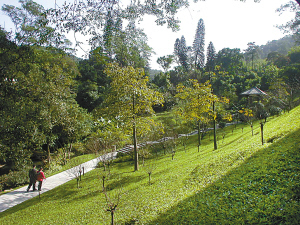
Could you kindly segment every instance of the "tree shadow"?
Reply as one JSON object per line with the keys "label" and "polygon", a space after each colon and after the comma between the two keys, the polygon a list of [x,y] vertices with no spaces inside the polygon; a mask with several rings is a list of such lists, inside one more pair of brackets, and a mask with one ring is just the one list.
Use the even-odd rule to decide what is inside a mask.
{"label": "tree shadow", "polygon": [[297,224],[300,220],[300,181],[299,177],[300,171],[300,128],[298,130],[277,141],[268,147],[257,152],[251,157],[245,160],[243,164],[229,172],[221,178],[203,188],[199,188],[198,192],[190,197],[180,202],[162,214],[148,224],[233,224]]}

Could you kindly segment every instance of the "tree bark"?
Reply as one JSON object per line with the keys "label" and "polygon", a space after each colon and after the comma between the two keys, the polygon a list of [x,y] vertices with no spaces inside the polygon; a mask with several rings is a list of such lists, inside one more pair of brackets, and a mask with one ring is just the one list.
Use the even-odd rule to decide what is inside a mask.
{"label": "tree bark", "polygon": [[112,210],[111,213],[111,225],[114,225],[114,210]]}
{"label": "tree bark", "polygon": [[50,149],[50,145],[51,144],[47,143],[47,147],[48,157],[48,164],[50,169],[50,165],[51,160],[50,156],[51,158]]}
{"label": "tree bark", "polygon": [[136,129],[135,112],[135,94],[133,94],[133,136],[134,152],[134,171],[138,171],[139,167],[138,169],[138,155],[137,146]]}
{"label": "tree bark", "polygon": [[[216,129],[216,121],[214,117],[213,122],[214,136],[214,150],[217,150],[217,144]],[[215,102],[213,102],[213,112],[215,112]]]}
{"label": "tree bark", "polygon": [[201,139],[200,126],[200,120],[198,120],[198,127],[197,125],[198,129],[198,153],[200,151]]}
{"label": "tree bark", "polygon": [[262,145],[264,145],[264,141],[263,130],[264,125],[265,124],[261,123],[261,137]]}

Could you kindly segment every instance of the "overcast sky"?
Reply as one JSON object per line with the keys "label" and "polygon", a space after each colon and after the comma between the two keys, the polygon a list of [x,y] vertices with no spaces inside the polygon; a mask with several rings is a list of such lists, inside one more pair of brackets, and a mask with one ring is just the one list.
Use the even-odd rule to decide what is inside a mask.
{"label": "overcast sky", "polygon": [[[184,34],[188,46],[192,46],[198,21],[202,17],[205,27],[205,50],[211,40],[218,51],[224,48],[239,48],[243,50],[247,48],[247,43],[254,42],[258,45],[266,44],[269,41],[280,39],[285,35],[276,26],[284,23],[293,18],[294,14],[285,12],[281,15],[275,11],[283,4],[289,2],[289,0],[261,0],[260,3],[254,3],[254,0],[246,0],[246,3],[239,0],[206,0],[191,4],[189,8],[181,9],[177,16],[181,23],[179,32],[173,32],[165,26],[156,26],[152,17],[148,15],[139,25],[144,30],[148,37],[148,44],[157,53],[152,56],[151,64],[151,68],[156,69],[161,69],[155,60],[161,56],[172,54],[176,38],[180,38]],[[13,26],[8,18],[1,11],[0,18],[0,25],[8,30]],[[55,0],[36,0],[37,3],[41,4],[46,8],[54,7]],[[14,5],[18,5],[18,0],[0,0],[0,7],[4,4]],[[57,4],[62,4],[65,0],[56,0]],[[79,51],[78,56],[83,54]],[[88,49],[87,44],[84,48]]]}

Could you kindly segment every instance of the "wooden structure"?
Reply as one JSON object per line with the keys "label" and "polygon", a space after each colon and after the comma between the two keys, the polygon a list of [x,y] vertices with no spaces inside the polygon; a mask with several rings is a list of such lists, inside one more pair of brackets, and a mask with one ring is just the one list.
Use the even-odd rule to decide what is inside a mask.
{"label": "wooden structure", "polygon": [[257,98],[259,102],[262,97],[262,96],[266,96],[267,94],[263,91],[256,87],[254,87],[240,94],[248,97],[248,104],[251,105],[253,101],[253,98]]}

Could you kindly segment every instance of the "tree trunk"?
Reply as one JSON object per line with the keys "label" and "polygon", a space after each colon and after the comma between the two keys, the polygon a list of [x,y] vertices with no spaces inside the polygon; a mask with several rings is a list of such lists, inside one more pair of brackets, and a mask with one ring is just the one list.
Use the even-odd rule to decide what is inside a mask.
{"label": "tree trunk", "polygon": [[[214,150],[217,150],[217,144],[216,129],[216,121],[214,117],[213,122],[214,136]],[[213,102],[213,112],[215,112],[215,102]]]}
{"label": "tree trunk", "polygon": [[261,124],[261,137],[262,145],[264,145],[264,143],[263,130],[264,125],[262,122]]}
{"label": "tree trunk", "polygon": [[138,157],[137,144],[136,129],[135,112],[135,93],[133,93],[133,109],[132,107],[133,111],[133,136],[134,152],[134,171],[138,171],[139,167],[138,169]]}
{"label": "tree trunk", "polygon": [[51,158],[50,149],[50,145],[51,144],[47,143],[47,147],[48,159],[48,164],[50,169],[50,165],[51,160],[50,156]]}
{"label": "tree trunk", "polygon": [[72,148],[72,143],[70,143],[69,154],[69,161],[70,159],[70,155]]}
{"label": "tree trunk", "polygon": [[138,169],[138,155],[137,146],[136,133],[136,129],[135,122],[134,120],[133,130],[133,134],[134,150],[134,171],[138,171],[139,167]]}
{"label": "tree trunk", "polygon": [[114,225],[114,210],[111,210],[111,225]]}
{"label": "tree trunk", "polygon": [[198,151],[199,153],[201,143],[201,139],[200,126],[200,120],[198,120],[198,127],[197,125],[198,129]]}

